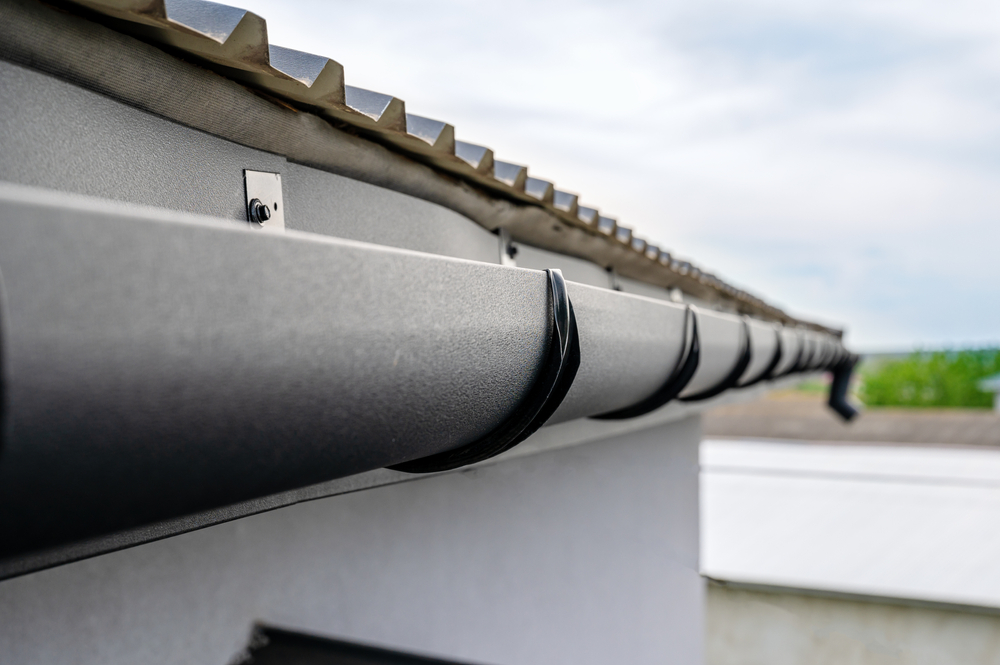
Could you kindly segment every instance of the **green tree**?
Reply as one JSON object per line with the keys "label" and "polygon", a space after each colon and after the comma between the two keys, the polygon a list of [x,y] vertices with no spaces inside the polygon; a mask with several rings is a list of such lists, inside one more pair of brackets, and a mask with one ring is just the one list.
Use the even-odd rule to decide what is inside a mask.
{"label": "green tree", "polygon": [[977,384],[980,379],[1000,372],[1000,348],[955,351],[916,352],[903,360],[881,363],[861,372],[861,384],[857,393],[865,404],[872,406],[948,407],[977,407],[988,408],[992,406],[992,394],[979,391]]}

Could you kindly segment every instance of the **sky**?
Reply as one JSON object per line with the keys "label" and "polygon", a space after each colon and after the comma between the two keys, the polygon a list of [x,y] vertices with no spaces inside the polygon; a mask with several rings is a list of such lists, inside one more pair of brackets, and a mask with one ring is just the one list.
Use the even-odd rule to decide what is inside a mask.
{"label": "sky", "polygon": [[530,174],[547,179],[635,230],[638,235],[799,316],[844,327],[848,344],[862,352],[1000,345],[1000,2],[744,0],[572,2],[487,2],[372,0],[361,2],[238,0],[233,2],[266,18],[271,43],[329,57],[343,64],[347,83],[403,98],[409,112],[452,123],[458,139],[489,146],[500,160],[528,164]]}

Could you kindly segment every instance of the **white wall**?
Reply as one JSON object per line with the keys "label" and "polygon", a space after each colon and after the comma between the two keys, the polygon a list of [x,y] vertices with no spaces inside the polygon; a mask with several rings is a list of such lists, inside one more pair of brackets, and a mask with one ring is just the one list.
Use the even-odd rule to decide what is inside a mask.
{"label": "white wall", "polygon": [[698,447],[701,419],[694,417],[602,441],[504,461],[495,465],[301,504],[0,583],[0,661],[6,665],[25,663],[202,663],[223,665],[243,646],[252,621],[473,662],[522,664],[701,663],[704,586],[698,572]]}

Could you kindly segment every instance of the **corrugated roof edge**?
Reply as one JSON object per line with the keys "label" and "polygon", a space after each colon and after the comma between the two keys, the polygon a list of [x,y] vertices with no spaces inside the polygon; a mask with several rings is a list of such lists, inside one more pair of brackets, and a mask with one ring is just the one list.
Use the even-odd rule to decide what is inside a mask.
{"label": "corrugated roof edge", "polygon": [[[592,223],[563,202],[566,195],[555,197],[552,184],[529,176],[525,167],[513,178],[501,176],[485,161],[475,165],[457,154],[453,126],[407,113],[402,99],[344,85],[343,68],[333,60],[269,44],[265,20],[249,11],[200,0],[70,0],[87,15],[121,32],[193,59],[224,77],[264,92],[274,98],[431,167],[443,182],[429,187],[426,178],[415,184],[411,173],[381,174],[363,179],[444,205],[464,214],[489,229],[506,228],[516,240],[588,259],[632,278],[663,287],[676,287],[711,302],[726,303],[739,312],[841,336],[842,331],[795,318],[754,296],[663,252],[654,257],[641,237],[626,243],[598,230],[596,214]],[[266,148],[297,161],[309,162],[288,145],[282,149]],[[469,190],[472,185],[478,206],[458,192],[443,193],[442,188]],[[157,113],[192,125],[190,118],[183,120],[157,109]],[[233,136],[199,127],[234,141]],[[50,49],[55,49],[61,39],[47,42]],[[29,38],[36,51],[42,44]],[[144,108],[147,100],[132,100]],[[617,227],[632,237],[630,228]],[[318,159],[317,167],[329,167]],[[38,65],[33,56],[27,64]]]}

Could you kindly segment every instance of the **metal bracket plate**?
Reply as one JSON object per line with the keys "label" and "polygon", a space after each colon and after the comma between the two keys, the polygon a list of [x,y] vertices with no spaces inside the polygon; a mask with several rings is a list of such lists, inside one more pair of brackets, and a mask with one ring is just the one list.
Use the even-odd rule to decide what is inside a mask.
{"label": "metal bracket plate", "polygon": [[280,174],[245,170],[244,174],[245,188],[245,200],[247,212],[247,220],[254,228],[263,228],[275,230],[284,230],[285,226],[284,217],[284,206]]}

